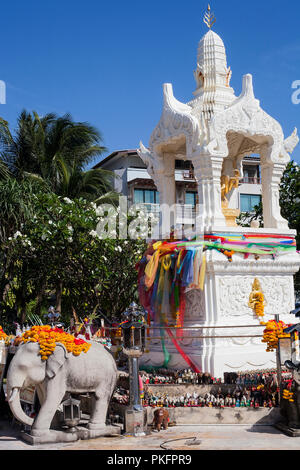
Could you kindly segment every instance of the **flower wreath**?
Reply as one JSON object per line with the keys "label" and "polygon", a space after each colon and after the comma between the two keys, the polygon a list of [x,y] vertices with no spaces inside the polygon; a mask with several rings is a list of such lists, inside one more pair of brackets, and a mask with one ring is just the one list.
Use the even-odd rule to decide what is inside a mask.
{"label": "flower wreath", "polygon": [[72,335],[57,327],[53,328],[48,325],[45,326],[34,326],[29,330],[24,333],[21,338],[23,343],[32,342],[38,342],[40,346],[40,353],[42,361],[46,361],[49,357],[54,351],[57,343],[61,343],[66,347],[67,352],[71,353],[75,356],[79,356],[83,352],[87,352],[92,345],[81,339],[76,338]]}

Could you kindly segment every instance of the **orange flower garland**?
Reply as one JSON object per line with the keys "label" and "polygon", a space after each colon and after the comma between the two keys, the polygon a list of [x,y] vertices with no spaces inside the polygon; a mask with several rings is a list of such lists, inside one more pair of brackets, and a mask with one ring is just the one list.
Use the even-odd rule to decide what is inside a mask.
{"label": "orange flower garland", "polygon": [[259,317],[263,317],[264,315],[264,296],[261,292],[259,293],[258,293],[256,298],[255,307],[254,309],[257,316]]}
{"label": "orange flower garland", "polygon": [[0,340],[5,340],[7,338],[7,334],[4,332],[2,327],[0,325]]}
{"label": "orange flower garland", "polygon": [[81,339],[77,339],[72,335],[63,331],[62,329],[58,328],[52,328],[48,325],[44,326],[34,326],[29,330],[25,332],[22,336],[22,340],[24,343],[29,342],[38,342],[40,346],[40,353],[42,361],[46,361],[48,358],[54,351],[57,343],[61,343],[66,347],[67,352],[71,352],[75,356],[79,356],[83,352],[87,352],[92,345]]}
{"label": "orange flower garland", "polygon": [[272,352],[278,348],[278,339],[281,338],[289,338],[291,334],[288,334],[284,333],[284,329],[285,329],[290,325],[286,325],[281,321],[277,322],[273,320],[266,323],[263,323],[266,327],[263,334],[263,338],[262,342],[267,344],[267,352]]}
{"label": "orange flower garland", "polygon": [[292,403],[295,401],[294,397],[294,393],[288,389],[284,389],[283,392],[282,398],[285,400],[287,400]]}

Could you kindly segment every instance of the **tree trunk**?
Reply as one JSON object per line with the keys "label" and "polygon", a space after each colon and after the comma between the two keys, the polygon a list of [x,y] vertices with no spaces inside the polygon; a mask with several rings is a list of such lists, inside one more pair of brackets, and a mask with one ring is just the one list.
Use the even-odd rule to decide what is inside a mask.
{"label": "tree trunk", "polygon": [[61,313],[62,294],[63,284],[62,286],[62,281],[59,281],[56,288],[56,311],[60,313]]}
{"label": "tree trunk", "polygon": [[40,316],[41,312],[41,308],[44,294],[45,290],[45,284],[44,282],[38,293],[37,297],[37,301],[35,309],[35,313],[36,315]]}

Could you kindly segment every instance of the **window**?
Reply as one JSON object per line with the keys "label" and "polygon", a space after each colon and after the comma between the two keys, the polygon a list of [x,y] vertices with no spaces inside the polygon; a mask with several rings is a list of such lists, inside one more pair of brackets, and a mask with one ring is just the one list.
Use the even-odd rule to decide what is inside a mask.
{"label": "window", "polygon": [[259,205],[261,201],[261,196],[259,195],[253,195],[241,194],[240,198],[240,202],[241,212],[252,212],[254,211],[254,207]]}
{"label": "window", "polygon": [[159,204],[159,192],[155,190],[147,189],[135,189],[134,192],[134,203],[137,204]]}
{"label": "window", "polygon": [[196,207],[197,201],[197,193],[195,192],[186,192],[185,195],[185,204],[187,205],[191,205],[192,207]]}
{"label": "window", "polygon": [[244,175],[243,182],[249,184],[259,184],[261,183],[260,166],[258,165],[244,165],[243,169]]}
{"label": "window", "polygon": [[175,160],[175,170],[188,170],[193,169],[193,166],[192,161],[188,160]]}

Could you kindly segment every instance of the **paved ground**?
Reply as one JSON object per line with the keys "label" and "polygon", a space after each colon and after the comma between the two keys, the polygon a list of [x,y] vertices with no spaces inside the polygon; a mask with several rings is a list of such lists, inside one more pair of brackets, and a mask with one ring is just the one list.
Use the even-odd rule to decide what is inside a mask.
{"label": "paved ground", "polygon": [[125,450],[130,451],[141,450],[160,451],[164,449],[189,451],[214,450],[224,451],[231,450],[300,450],[300,438],[294,438],[286,436],[276,429],[270,426],[225,426],[177,426],[159,433],[153,432],[145,437],[137,437],[127,436],[100,438],[87,441],[79,441],[75,443],[32,446],[21,440],[18,426],[12,427],[8,422],[0,422],[0,450],[45,450],[78,450],[82,451],[91,450]]}

